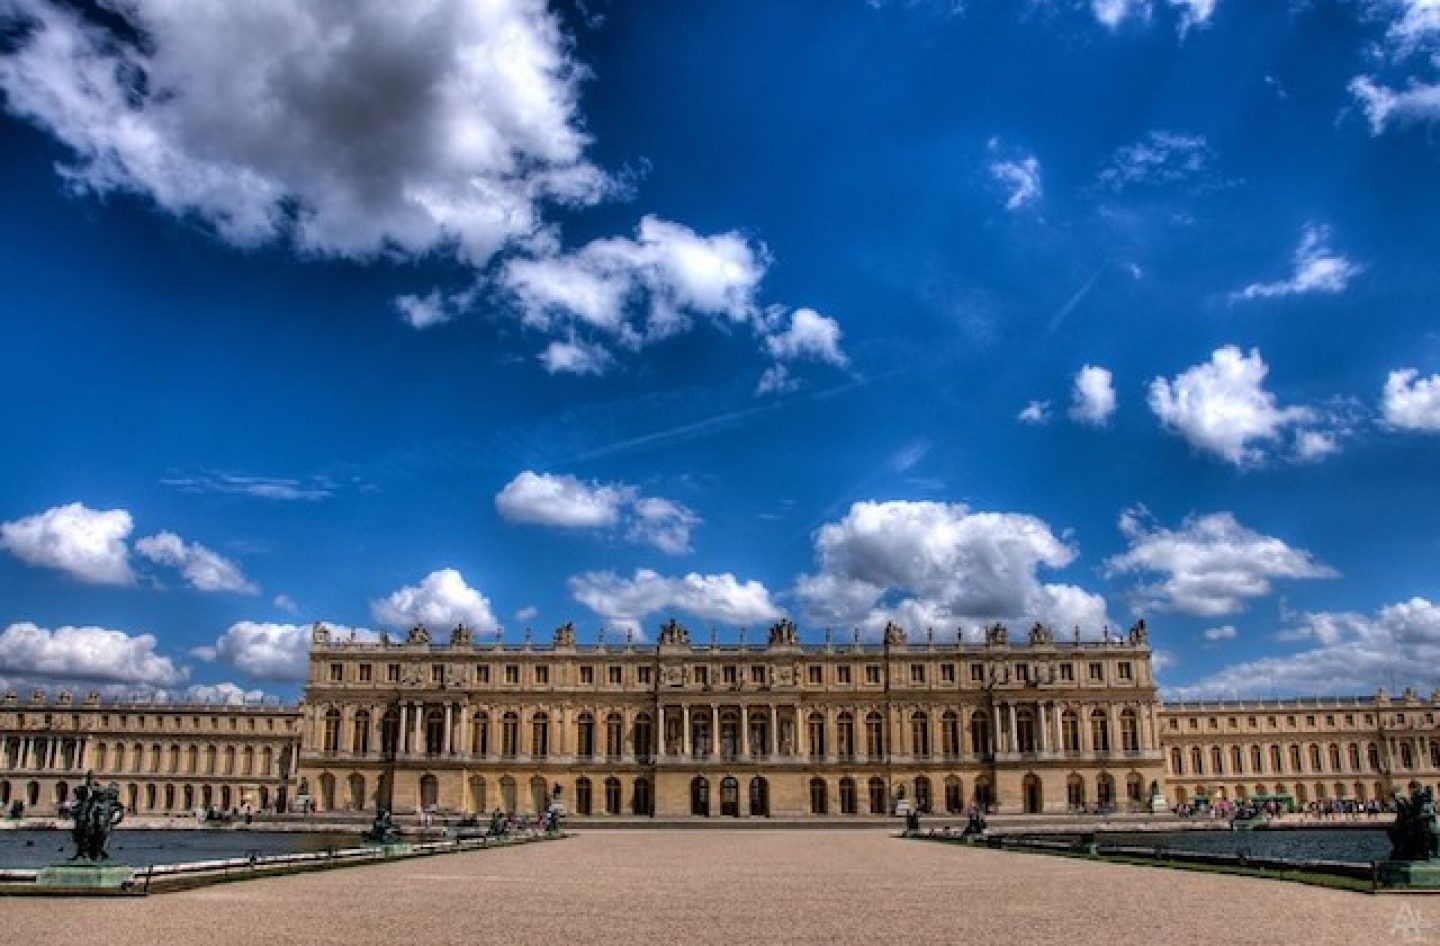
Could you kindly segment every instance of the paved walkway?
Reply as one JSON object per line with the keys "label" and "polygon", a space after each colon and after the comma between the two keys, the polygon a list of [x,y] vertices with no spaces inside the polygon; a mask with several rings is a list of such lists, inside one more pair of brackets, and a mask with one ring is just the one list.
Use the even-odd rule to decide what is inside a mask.
{"label": "paved walkway", "polygon": [[602,831],[559,842],[232,884],[142,899],[101,901],[9,899],[0,902],[5,941],[15,943],[180,944],[418,944],[783,943],[836,945],[853,943],[1052,944],[1259,946],[1440,942],[1440,897],[1377,897],[1261,880],[895,840],[883,831]]}

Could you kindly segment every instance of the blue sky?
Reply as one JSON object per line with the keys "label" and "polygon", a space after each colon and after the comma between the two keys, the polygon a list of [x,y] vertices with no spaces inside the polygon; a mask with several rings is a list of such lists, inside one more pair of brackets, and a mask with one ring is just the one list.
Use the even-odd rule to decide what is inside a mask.
{"label": "blue sky", "polygon": [[808,635],[874,633],[889,619],[948,640],[1000,619],[1019,632],[1037,620],[1092,638],[1146,616],[1169,695],[1227,697],[1439,686],[1440,342],[1432,315],[1437,294],[1440,7],[1430,0],[1354,0],[1256,5],[1224,0],[922,3],[550,4],[527,0],[326,5],[0,0],[0,287],[0,438],[0,680],[13,687],[66,685],[209,698],[297,694],[310,621],[321,620],[364,634],[465,622],[513,641],[574,620],[583,638],[652,633],[669,615],[729,638],[791,615]]}

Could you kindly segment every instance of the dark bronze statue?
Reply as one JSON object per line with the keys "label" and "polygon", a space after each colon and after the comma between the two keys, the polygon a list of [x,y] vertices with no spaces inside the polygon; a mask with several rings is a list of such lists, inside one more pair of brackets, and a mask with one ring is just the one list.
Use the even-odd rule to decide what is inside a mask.
{"label": "dark bronze statue", "polygon": [[110,833],[124,818],[124,809],[120,799],[120,786],[113,782],[103,788],[95,783],[93,772],[87,772],[84,783],[74,789],[74,798],[71,813],[74,820],[72,835],[76,850],[71,860],[103,861],[109,857],[106,847]]}
{"label": "dark bronze statue", "polygon": [[1424,861],[1433,860],[1440,856],[1440,826],[1437,822],[1434,794],[1429,786],[1415,788],[1408,799],[1398,791],[1395,796],[1396,816],[1394,823],[1386,830],[1392,845],[1390,861]]}
{"label": "dark bronze statue", "polygon": [[390,811],[384,807],[378,808],[369,830],[363,835],[363,839],[368,842],[387,844],[394,843],[399,840],[400,834],[399,829],[394,825]]}

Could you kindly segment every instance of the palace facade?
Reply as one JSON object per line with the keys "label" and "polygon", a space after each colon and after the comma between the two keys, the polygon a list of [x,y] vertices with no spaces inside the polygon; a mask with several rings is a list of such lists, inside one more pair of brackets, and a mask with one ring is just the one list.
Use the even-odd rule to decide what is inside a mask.
{"label": "palace facade", "polygon": [[578,816],[853,817],[893,813],[901,802],[926,812],[960,814],[976,802],[1003,813],[1063,813],[1080,808],[1139,811],[1200,798],[1287,794],[1299,800],[1383,798],[1413,782],[1435,785],[1440,774],[1436,700],[1416,696],[1162,705],[1157,695],[1146,628],[1141,621],[1120,641],[1061,641],[1039,624],[1020,643],[998,624],[978,643],[910,636],[892,624],[877,645],[850,639],[803,645],[793,624],[782,620],[757,644],[694,643],[686,629],[671,620],[652,646],[624,642],[580,645],[568,624],[544,644],[478,644],[463,626],[439,643],[418,626],[402,641],[342,641],[322,624],[313,630],[305,700],[295,708],[119,704],[8,694],[0,706],[0,803],[51,811],[87,770],[120,783],[127,802],[140,813],[186,812],[199,808],[360,812],[384,805],[399,811],[538,812],[556,801]]}

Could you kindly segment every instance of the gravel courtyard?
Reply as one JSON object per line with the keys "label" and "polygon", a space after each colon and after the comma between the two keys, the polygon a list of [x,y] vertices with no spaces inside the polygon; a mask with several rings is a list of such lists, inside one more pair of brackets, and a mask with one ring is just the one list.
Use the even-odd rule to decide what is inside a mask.
{"label": "gravel courtyard", "polygon": [[272,944],[469,943],[540,944],[571,943],[894,943],[1037,944],[1305,944],[1440,942],[1440,897],[1370,896],[1268,881],[900,841],[881,831],[602,831],[558,842],[231,884],[133,900],[8,899],[0,902],[6,942],[30,944],[87,942],[120,946],[158,943]]}

